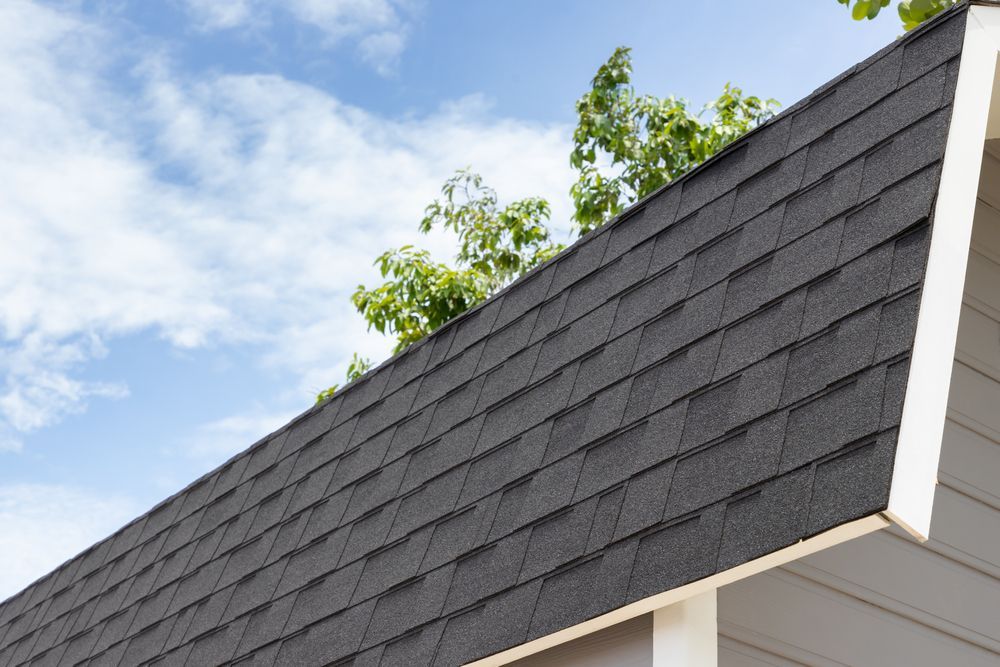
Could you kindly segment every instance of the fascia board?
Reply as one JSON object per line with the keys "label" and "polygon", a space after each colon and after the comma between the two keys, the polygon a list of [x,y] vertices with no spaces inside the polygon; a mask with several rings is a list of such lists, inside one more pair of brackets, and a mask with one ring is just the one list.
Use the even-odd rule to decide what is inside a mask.
{"label": "fascia board", "polygon": [[881,515],[876,514],[841,525],[802,541],[730,569],[680,587],[635,602],[584,622],[471,663],[465,667],[498,667],[634,618],[695,597],[778,566],[889,526],[890,522]]}
{"label": "fascia board", "polygon": [[996,80],[997,56],[1000,49],[1000,7],[972,6],[969,10],[951,120],[934,214],[933,226],[895,458],[887,515],[921,542],[929,537],[932,510],[962,298],[980,172],[983,144],[986,137],[992,91]]}

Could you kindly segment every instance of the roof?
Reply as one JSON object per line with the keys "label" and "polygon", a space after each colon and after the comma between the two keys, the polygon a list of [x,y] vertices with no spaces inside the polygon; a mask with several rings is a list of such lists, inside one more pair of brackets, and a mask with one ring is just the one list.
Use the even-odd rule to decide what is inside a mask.
{"label": "roof", "polygon": [[181,664],[252,663],[463,664],[743,563],[833,527],[886,509],[918,303],[965,22],[964,7],[947,13],[865,61],[480,306],[458,318],[0,605],[0,664]]}

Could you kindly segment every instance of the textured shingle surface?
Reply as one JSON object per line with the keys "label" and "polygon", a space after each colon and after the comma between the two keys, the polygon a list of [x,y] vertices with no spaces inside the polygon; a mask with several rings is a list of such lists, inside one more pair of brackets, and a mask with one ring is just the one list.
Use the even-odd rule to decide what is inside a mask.
{"label": "textured shingle surface", "polygon": [[918,299],[965,21],[958,9],[894,44],[743,139],[708,164],[656,194],[476,310],[447,326],[0,606],[0,664],[255,664],[456,665],[502,650],[781,548],[810,535],[885,509]]}

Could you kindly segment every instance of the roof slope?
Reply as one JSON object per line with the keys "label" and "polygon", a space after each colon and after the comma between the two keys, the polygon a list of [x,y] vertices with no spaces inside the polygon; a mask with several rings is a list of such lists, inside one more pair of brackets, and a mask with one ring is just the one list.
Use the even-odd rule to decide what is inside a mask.
{"label": "roof slope", "polygon": [[886,506],[918,299],[965,22],[965,11],[953,11],[852,69],[692,173],[665,188],[490,301],[450,324],[0,606],[0,664],[139,664],[163,655],[162,664],[209,664],[246,659],[257,664],[462,664],[736,565]]}

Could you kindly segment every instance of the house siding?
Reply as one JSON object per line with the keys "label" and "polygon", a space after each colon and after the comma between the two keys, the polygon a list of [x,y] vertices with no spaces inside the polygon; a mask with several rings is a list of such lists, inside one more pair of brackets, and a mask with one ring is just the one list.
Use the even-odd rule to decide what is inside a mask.
{"label": "house siding", "polygon": [[1000,160],[986,152],[970,254],[929,542],[920,545],[898,528],[875,533],[720,589],[719,596],[720,665],[724,667],[798,664],[905,665],[1000,665],[1000,382]]}

